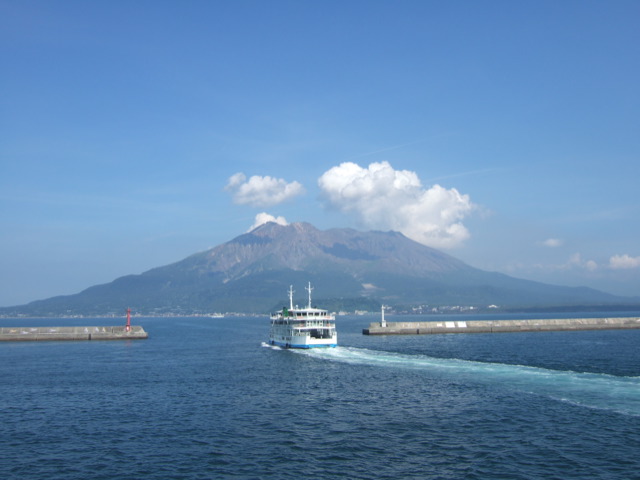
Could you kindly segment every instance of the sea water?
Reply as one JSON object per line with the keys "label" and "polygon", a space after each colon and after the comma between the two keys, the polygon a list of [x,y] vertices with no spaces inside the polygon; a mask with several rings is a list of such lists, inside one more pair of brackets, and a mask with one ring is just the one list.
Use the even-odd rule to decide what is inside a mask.
{"label": "sea water", "polygon": [[[640,330],[363,337],[361,331],[376,317],[346,316],[337,318],[340,346],[332,349],[286,350],[268,346],[268,317],[190,318],[136,318],[150,334],[149,340],[113,341],[0,343],[0,478],[7,479],[312,479],[640,479]],[[117,324],[103,319],[47,320],[2,320],[0,324],[58,325]]]}

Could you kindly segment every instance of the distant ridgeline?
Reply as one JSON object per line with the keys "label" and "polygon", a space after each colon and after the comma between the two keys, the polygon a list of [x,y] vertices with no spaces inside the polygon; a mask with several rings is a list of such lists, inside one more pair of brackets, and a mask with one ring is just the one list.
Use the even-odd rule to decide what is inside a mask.
{"label": "distant ridgeline", "polygon": [[124,276],[106,284],[91,287],[77,294],[40,300],[21,306],[0,308],[1,316],[120,315],[124,308],[135,305],[136,312],[146,315],[184,315],[230,312],[265,314],[283,307],[280,301],[286,294],[290,285],[299,290],[293,299],[305,304],[303,286],[310,282],[325,296],[317,302],[333,311],[378,311],[381,303],[410,313],[416,306],[472,306],[480,308],[498,304],[502,309],[548,307],[555,309],[577,305],[611,309],[618,305],[640,304],[640,298],[619,297],[588,288],[561,287],[534,282],[476,269],[446,254],[413,241],[397,232],[361,232],[350,229],[333,229],[321,231],[306,223],[295,223],[285,226],[269,223],[207,251],[194,254],[181,261],[136,275]]}

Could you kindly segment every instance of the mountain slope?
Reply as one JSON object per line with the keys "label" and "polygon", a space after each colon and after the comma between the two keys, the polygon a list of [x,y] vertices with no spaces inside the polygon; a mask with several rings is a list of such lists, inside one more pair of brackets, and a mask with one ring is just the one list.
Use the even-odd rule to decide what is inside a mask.
{"label": "mountain slope", "polygon": [[285,299],[288,286],[294,285],[299,303],[305,303],[304,285],[310,280],[315,288],[314,299],[323,299],[336,308],[349,305],[377,306],[381,301],[388,304],[483,305],[490,304],[528,306],[620,303],[624,299],[590,289],[553,286],[514,278],[501,274],[481,271],[437,250],[419,244],[396,232],[361,232],[350,229],[333,229],[321,231],[306,223],[296,223],[286,226],[269,223],[205,252],[198,253],[174,264],[156,268],[139,275],[131,275],[119,278],[110,283],[91,287],[75,295],[56,297],[13,308],[21,313],[37,315],[84,314],[102,314],[121,311],[129,305],[146,314],[226,311],[265,313]]}

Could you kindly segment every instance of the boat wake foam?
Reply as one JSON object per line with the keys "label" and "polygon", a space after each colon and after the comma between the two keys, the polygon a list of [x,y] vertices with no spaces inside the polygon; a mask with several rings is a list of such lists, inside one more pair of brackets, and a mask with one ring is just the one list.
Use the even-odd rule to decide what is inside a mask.
{"label": "boat wake foam", "polygon": [[453,380],[469,381],[476,383],[492,383],[504,388],[539,395],[584,407],[612,411],[625,415],[640,416],[640,377],[624,377],[605,374],[553,370],[537,367],[473,361],[457,359],[444,359],[420,355],[412,355],[350,347],[338,347],[330,349],[315,349],[295,352],[315,358],[344,363],[377,367],[422,370],[433,375],[444,375]]}

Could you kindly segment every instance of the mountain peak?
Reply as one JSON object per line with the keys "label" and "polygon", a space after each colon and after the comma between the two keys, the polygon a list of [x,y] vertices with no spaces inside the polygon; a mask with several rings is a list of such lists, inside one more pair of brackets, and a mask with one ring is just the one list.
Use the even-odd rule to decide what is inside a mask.
{"label": "mountain peak", "polygon": [[382,274],[408,274],[421,277],[443,272],[470,269],[467,265],[443,253],[415,242],[397,232],[361,232],[351,229],[333,229],[322,231],[307,222],[301,222],[285,225],[269,222],[210,251],[209,256],[215,262],[208,265],[214,270],[225,271],[229,278],[246,275],[247,271],[283,269],[321,271],[326,269],[347,271],[355,278],[359,278],[366,272],[378,271]]}
{"label": "mountain peak", "polygon": [[285,225],[279,224],[275,222],[268,222],[261,225],[250,231],[249,234],[260,236],[276,236],[285,233],[304,233],[317,232],[318,230],[311,224],[304,222],[296,222]]}

